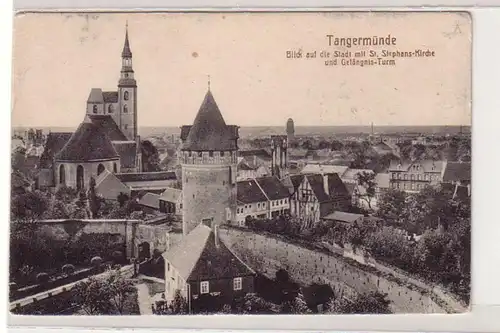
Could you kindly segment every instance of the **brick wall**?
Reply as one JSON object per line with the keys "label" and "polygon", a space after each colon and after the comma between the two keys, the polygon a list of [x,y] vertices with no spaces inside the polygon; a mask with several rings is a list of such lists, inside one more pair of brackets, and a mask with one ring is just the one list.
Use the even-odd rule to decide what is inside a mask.
{"label": "brick wall", "polygon": [[361,268],[356,265],[349,263],[347,259],[334,255],[312,250],[271,237],[237,229],[220,229],[220,236],[223,241],[254,269],[273,279],[277,270],[283,268],[287,270],[294,281],[303,285],[309,285],[314,282],[328,284],[337,292],[343,292],[346,297],[352,296],[356,293],[362,293],[376,290],[388,294],[388,298],[391,302],[391,308],[394,313],[445,313],[446,311],[427,295],[414,288],[400,284],[396,281]]}

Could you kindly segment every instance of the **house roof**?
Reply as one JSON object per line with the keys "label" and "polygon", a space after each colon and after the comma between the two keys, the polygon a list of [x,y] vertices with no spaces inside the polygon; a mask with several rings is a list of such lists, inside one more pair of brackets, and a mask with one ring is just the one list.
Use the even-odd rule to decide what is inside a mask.
{"label": "house roof", "polygon": [[134,168],[136,165],[136,141],[113,141],[112,143],[115,149],[120,157],[121,167],[130,168]]}
{"label": "house roof", "polygon": [[270,200],[276,200],[288,198],[290,194],[288,190],[284,184],[275,176],[271,176],[267,177],[260,177],[255,179],[258,184],[266,196]]}
{"label": "house roof", "polygon": [[374,173],[374,171],[369,169],[352,169],[348,168],[341,176],[344,179],[349,179],[356,180],[357,175],[364,172],[369,173]]}
{"label": "house roof", "polygon": [[104,102],[107,103],[117,103],[118,101],[118,92],[116,91],[104,91],[106,92],[102,92]]}
{"label": "house roof", "polygon": [[443,182],[464,181],[471,181],[471,162],[447,162],[443,177]]}
{"label": "house roof", "polygon": [[228,151],[237,150],[237,132],[238,130],[237,126],[228,126],[225,122],[212,94],[210,90],[208,90],[192,126],[188,131],[187,137],[183,143],[182,149],[194,151]]}
{"label": "house roof", "polygon": [[249,180],[239,181],[237,183],[237,200],[243,204],[255,203],[259,202],[263,202],[267,201],[267,197],[254,179]]}
{"label": "house roof", "polygon": [[291,148],[293,149],[288,149],[288,154],[290,157],[291,158],[304,158],[307,156],[308,152],[309,151],[305,149]]}
{"label": "house roof", "polygon": [[345,172],[349,169],[347,166],[338,165],[322,164],[318,164],[310,163],[306,165],[305,165],[303,169],[302,168],[301,173],[305,174],[322,173],[336,173],[340,176],[342,177]]}
{"label": "house roof", "polygon": [[168,202],[176,203],[180,200],[182,200],[182,190],[169,187],[170,188],[166,188],[164,192],[160,195],[160,200],[162,200]]}
{"label": "house roof", "polygon": [[52,132],[47,135],[47,138],[45,144],[44,150],[40,158],[39,165],[41,169],[47,169],[52,167],[54,158],[56,154],[60,151],[69,140],[73,133],[63,132]]}
{"label": "house roof", "polygon": [[216,246],[215,235],[211,228],[203,224],[200,224],[181,240],[182,241],[163,254],[164,257],[185,281],[214,280],[252,275],[256,273],[227,248],[223,241],[219,239],[219,246]]}
{"label": "house roof", "polygon": [[107,135],[111,141],[128,141],[127,137],[123,133],[110,115],[87,115],[90,120],[97,126],[101,128]]}
{"label": "house roof", "polygon": [[[313,174],[305,175],[308,181],[315,196],[320,203],[330,201],[334,196],[341,195],[349,195],[349,192],[345,185],[340,178],[335,172],[330,174],[323,175],[319,174]],[[327,177],[328,181],[328,187],[329,193],[325,193],[324,182],[324,177]]]}
{"label": "house roof", "polygon": [[348,223],[352,223],[359,219],[360,218],[364,217],[364,215],[345,212],[336,211],[324,217],[323,218],[323,219],[330,220],[340,221]]}
{"label": "house roof", "polygon": [[119,156],[106,133],[103,129],[92,122],[89,117],[86,117],[68,141],[55,157],[56,160],[63,161],[69,161],[80,162],[96,160],[106,160],[118,158]]}
{"label": "house roof", "polygon": [[132,173],[119,173],[115,174],[118,179],[123,182],[147,182],[151,181],[170,180],[176,180],[177,178],[175,171],[162,171],[160,172],[154,172]]}
{"label": "house roof", "polygon": [[159,200],[160,196],[157,194],[151,193],[147,192],[149,193],[145,193],[138,201],[138,204],[148,207],[156,209],[159,209]]}

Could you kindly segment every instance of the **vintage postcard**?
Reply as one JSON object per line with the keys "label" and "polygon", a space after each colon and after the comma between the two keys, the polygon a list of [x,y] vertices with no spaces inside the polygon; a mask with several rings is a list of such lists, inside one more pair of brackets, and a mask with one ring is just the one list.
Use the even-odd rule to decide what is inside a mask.
{"label": "vintage postcard", "polygon": [[14,34],[10,241],[10,312],[15,315],[50,315],[332,314],[459,313],[469,310],[471,267],[471,17],[465,12],[417,12],[75,13],[23,13],[15,16]]}

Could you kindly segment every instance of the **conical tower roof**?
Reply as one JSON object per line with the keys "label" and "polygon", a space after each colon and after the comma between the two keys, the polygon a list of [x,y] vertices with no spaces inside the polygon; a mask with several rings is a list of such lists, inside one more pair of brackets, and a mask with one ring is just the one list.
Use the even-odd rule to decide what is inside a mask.
{"label": "conical tower roof", "polygon": [[84,120],[65,145],[55,157],[55,160],[61,161],[80,162],[99,160],[106,160],[120,158],[106,133],[103,129],[92,122],[87,115]]}
{"label": "conical tower roof", "polygon": [[234,126],[227,126],[210,90],[208,90],[201,106],[190,129],[183,146],[183,150],[200,151],[214,151],[235,150],[237,149],[236,140],[237,138],[234,132]]}
{"label": "conical tower roof", "polygon": [[130,48],[128,34],[128,22],[126,28],[125,40],[123,49],[122,53],[122,57],[132,58],[132,53]]}

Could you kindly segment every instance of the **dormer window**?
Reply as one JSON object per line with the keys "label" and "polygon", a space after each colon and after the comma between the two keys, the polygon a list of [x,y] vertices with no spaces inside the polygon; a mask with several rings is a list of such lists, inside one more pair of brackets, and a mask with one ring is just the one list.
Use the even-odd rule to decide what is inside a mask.
{"label": "dormer window", "polygon": [[94,103],[93,108],[93,113],[96,114],[97,114],[98,110],[97,104],[96,106]]}
{"label": "dormer window", "polygon": [[124,100],[129,100],[129,93],[130,92],[126,91],[124,93]]}

